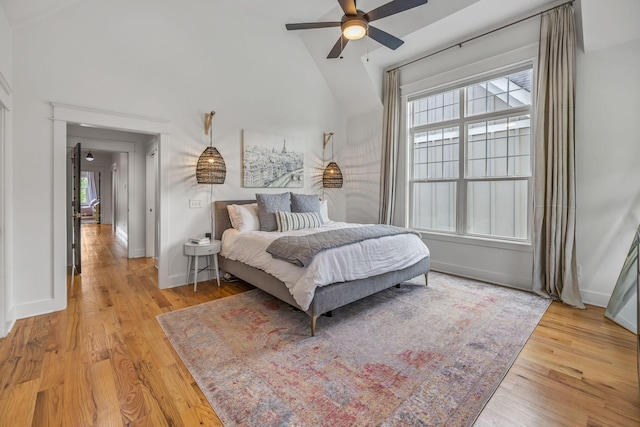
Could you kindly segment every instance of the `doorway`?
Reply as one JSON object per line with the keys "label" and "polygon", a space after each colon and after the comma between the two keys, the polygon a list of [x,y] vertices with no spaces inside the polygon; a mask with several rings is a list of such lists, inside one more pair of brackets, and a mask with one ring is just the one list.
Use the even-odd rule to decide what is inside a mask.
{"label": "doorway", "polygon": [[[160,288],[169,288],[168,259],[168,247],[164,240],[168,233],[168,215],[162,213],[168,213],[168,201],[164,195],[169,184],[165,173],[167,149],[169,141],[169,122],[162,120],[100,110],[54,103],[53,108],[54,132],[54,141],[53,162],[54,166],[53,181],[53,217],[54,233],[53,237],[54,247],[64,248],[66,241],[67,218],[66,211],[66,164],[67,124],[90,126],[98,129],[136,133],[155,138],[158,154],[158,233],[157,245],[158,249],[158,284]],[[63,310],[66,306],[67,300],[65,251],[53,251],[52,257],[53,269],[53,310]],[[137,212],[131,216],[137,225],[143,222],[142,212]],[[135,248],[130,248],[129,257],[144,257],[147,248],[142,247],[142,253],[136,254],[130,253]],[[129,201],[134,195],[129,191]]]}
{"label": "doorway", "polygon": [[[156,228],[156,209],[152,210],[153,216],[143,216],[150,196],[145,195],[148,188],[146,181],[156,182],[156,169],[147,171],[147,160],[143,153],[156,151],[156,137],[148,135],[93,127],[89,128],[67,124],[67,146],[82,146],[81,154],[77,156],[81,162],[79,180],[79,210],[83,226],[101,216],[101,223],[111,225],[120,244],[127,249],[128,258],[139,258],[147,256],[147,243],[148,239],[145,220],[152,221],[151,230]],[[104,182],[98,178],[109,169]]]}

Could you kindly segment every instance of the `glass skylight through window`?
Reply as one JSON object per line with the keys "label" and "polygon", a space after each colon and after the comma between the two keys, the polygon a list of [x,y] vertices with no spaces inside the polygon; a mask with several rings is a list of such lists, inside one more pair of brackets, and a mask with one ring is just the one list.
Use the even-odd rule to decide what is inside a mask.
{"label": "glass skylight through window", "polygon": [[516,108],[531,105],[531,89],[532,69],[529,69],[508,75],[477,83],[465,87],[466,103],[466,109],[465,116],[471,116]]}

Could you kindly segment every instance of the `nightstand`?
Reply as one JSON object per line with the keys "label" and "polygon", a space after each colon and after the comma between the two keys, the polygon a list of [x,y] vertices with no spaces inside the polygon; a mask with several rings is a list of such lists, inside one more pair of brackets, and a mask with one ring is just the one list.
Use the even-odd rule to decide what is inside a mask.
{"label": "nightstand", "polygon": [[191,272],[191,267],[192,259],[195,258],[194,275],[194,292],[197,292],[197,281],[199,272],[205,269],[209,270],[209,280],[211,280],[211,263],[208,259],[208,265],[198,270],[198,259],[200,256],[213,257],[218,287],[220,287],[220,281],[217,255],[221,249],[221,242],[218,240],[213,240],[208,244],[198,244],[187,242],[184,245],[184,253],[188,256],[187,275],[187,283],[189,283],[189,276]]}

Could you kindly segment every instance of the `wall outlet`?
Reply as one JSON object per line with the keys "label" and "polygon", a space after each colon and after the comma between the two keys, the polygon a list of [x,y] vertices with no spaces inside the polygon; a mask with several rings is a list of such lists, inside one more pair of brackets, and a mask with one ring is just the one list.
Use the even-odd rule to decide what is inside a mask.
{"label": "wall outlet", "polygon": [[577,264],[576,271],[577,276],[581,276],[582,272],[582,268],[581,264]]}
{"label": "wall outlet", "polygon": [[201,199],[190,199],[189,202],[189,208],[193,209],[194,208],[201,208],[203,207]]}

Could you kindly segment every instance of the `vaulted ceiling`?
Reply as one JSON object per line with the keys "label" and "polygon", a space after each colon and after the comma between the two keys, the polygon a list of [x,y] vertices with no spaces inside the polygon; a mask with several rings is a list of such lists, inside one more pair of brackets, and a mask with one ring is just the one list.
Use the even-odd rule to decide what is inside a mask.
{"label": "vaulted ceiling", "polygon": [[[299,37],[333,92],[349,115],[380,105],[382,71],[389,66],[400,63],[418,55],[464,40],[468,36],[496,27],[562,2],[557,0],[429,0],[428,4],[376,21],[376,27],[403,39],[405,43],[394,52],[371,40],[364,39],[348,44],[343,53],[343,59],[326,59],[327,54],[340,35],[339,27],[290,32],[290,37]],[[640,37],[640,29],[635,20],[640,14],[640,3],[636,0],[616,0],[616,9],[610,3],[597,0],[577,0],[576,5],[578,25],[586,36],[580,40],[586,52]],[[343,13],[336,0],[272,0],[266,1],[244,0],[234,0],[250,13],[257,15],[286,31],[285,23],[325,21],[339,21]],[[14,31],[23,27],[86,0],[0,0],[2,6]],[[367,11],[384,4],[390,0],[358,0],[358,8]],[[350,106],[358,105],[357,111]]]}

